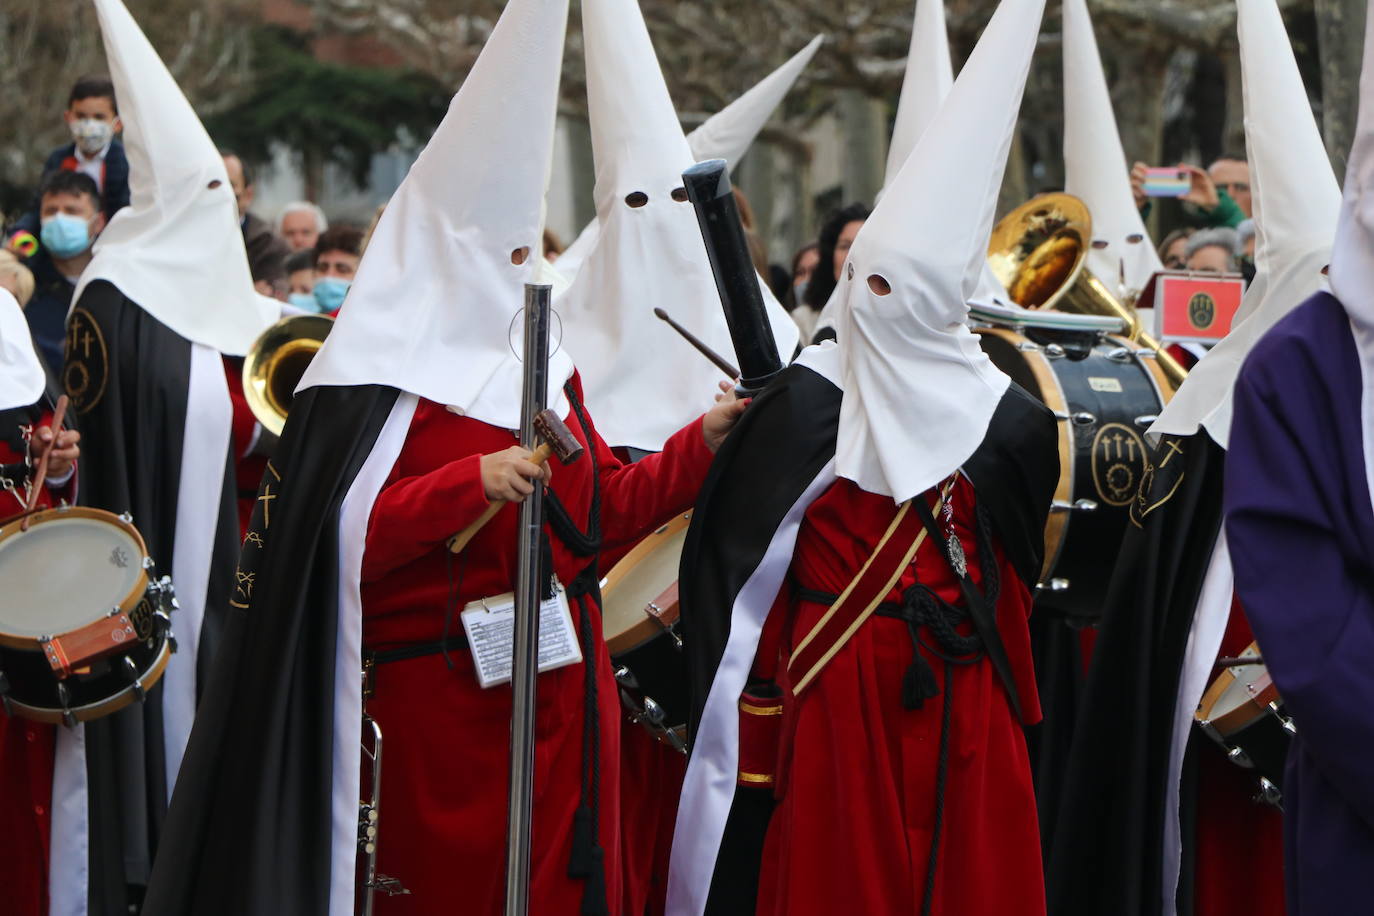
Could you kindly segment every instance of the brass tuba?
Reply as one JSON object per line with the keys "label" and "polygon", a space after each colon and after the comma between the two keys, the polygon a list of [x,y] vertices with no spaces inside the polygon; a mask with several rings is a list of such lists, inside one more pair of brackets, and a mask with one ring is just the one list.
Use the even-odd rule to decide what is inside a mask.
{"label": "brass tuba", "polygon": [[264,429],[276,436],[280,436],[297,386],[305,371],[331,329],[333,319],[327,316],[306,314],[283,318],[266,329],[255,342],[244,360],[243,373],[244,394],[251,411]]}
{"label": "brass tuba", "polygon": [[1110,316],[1126,322],[1124,336],[1151,352],[1175,391],[1182,383],[1188,372],[1167,352],[1161,343],[1146,333],[1133,306],[1122,302],[1085,265],[1092,238],[1092,219],[1087,207],[1078,197],[1064,193],[1048,193],[1034,197],[1004,217],[992,231],[987,261],[1015,303],[1029,309],[1056,309],[1063,312]]}

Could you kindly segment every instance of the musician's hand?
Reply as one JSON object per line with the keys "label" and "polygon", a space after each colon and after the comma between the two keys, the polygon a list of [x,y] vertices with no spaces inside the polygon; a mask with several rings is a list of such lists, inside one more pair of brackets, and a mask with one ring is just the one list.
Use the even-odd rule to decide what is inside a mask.
{"label": "musician's hand", "polygon": [[[61,479],[68,473],[79,456],[79,443],[81,436],[79,432],[71,429],[63,429],[58,435],[57,442],[48,456],[47,475],[48,479]],[[30,454],[37,459],[43,449],[53,438],[52,430],[46,425],[36,430],[30,444]]]}
{"label": "musician's hand", "polygon": [[533,453],[519,446],[512,446],[502,451],[485,455],[480,458],[481,477],[486,498],[491,502],[499,501],[520,502],[535,490],[532,481],[541,480],[546,482],[551,479],[552,469],[547,462],[542,467],[529,460]]}
{"label": "musician's hand", "polygon": [[716,405],[703,416],[702,425],[703,437],[708,448],[712,453],[716,452],[751,401],[751,399],[738,399],[733,383],[723,381],[719,383],[721,394],[716,395]]}

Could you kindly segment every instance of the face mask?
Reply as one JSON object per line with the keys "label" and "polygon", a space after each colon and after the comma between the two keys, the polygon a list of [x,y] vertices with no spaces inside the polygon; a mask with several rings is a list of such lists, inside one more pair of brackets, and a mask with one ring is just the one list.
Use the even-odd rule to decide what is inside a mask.
{"label": "face mask", "polygon": [[290,293],[287,298],[288,304],[309,313],[316,313],[321,310],[314,293]]}
{"label": "face mask", "polygon": [[112,123],[93,119],[80,119],[70,125],[73,140],[82,153],[88,156],[94,156],[103,150],[113,137],[114,131]]}
{"label": "face mask", "polygon": [[794,301],[799,305],[804,303],[808,286],[809,286],[809,280],[803,280],[794,283]]}
{"label": "face mask", "polygon": [[340,308],[351,285],[350,281],[343,280],[335,277],[326,277],[318,279],[313,288],[313,296],[319,306],[318,310],[325,313],[334,313]]}
{"label": "face mask", "polygon": [[43,221],[40,235],[41,243],[54,258],[66,259],[80,254],[91,246],[88,222],[76,216],[59,213]]}

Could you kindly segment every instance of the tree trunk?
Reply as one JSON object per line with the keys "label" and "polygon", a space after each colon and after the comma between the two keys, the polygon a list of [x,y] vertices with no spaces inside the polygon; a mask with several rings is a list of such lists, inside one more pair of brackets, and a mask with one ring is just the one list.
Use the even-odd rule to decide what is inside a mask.
{"label": "tree trunk", "polygon": [[886,107],[883,101],[866,95],[860,90],[843,90],[837,106],[838,118],[845,141],[845,160],[843,164],[843,203],[862,201],[871,205],[882,185],[887,143],[886,128]]}
{"label": "tree trunk", "polygon": [[1317,0],[1315,5],[1322,78],[1322,97],[1324,139],[1337,179],[1343,181],[1348,154],[1353,141],[1359,105],[1359,88],[1366,19],[1366,0]]}

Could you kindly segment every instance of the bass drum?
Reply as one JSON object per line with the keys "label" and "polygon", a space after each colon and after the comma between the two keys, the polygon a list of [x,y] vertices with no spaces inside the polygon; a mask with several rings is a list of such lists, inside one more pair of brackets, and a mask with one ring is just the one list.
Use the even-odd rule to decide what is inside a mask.
{"label": "bass drum", "polygon": [[1047,524],[1045,558],[1036,606],[1060,613],[1078,626],[1097,623],[1128,520],[1129,509],[1145,470],[1149,448],[1143,436],[1173,392],[1153,353],[1117,336],[1075,329],[978,327],[983,349],[997,366],[1052,410],[1059,424],[1060,477]]}

